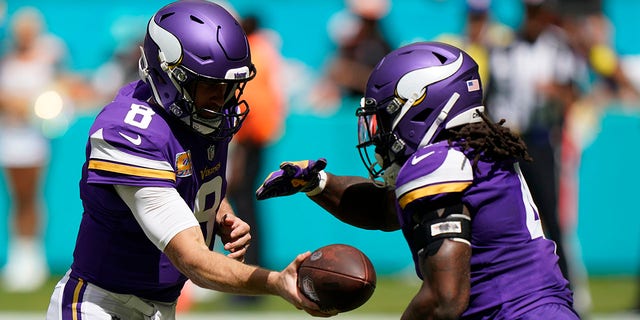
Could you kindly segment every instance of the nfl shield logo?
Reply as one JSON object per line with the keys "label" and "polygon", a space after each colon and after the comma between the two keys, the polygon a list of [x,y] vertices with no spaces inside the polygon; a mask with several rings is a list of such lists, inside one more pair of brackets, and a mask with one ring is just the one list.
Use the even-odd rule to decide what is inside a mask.
{"label": "nfl shield logo", "polygon": [[211,145],[207,150],[207,152],[208,160],[211,161],[214,159],[215,155],[215,145]]}

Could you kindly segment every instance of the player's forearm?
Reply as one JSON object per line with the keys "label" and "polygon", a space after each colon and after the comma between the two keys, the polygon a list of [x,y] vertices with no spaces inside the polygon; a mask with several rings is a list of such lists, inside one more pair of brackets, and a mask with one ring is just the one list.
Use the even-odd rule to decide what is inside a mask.
{"label": "player's forearm", "polygon": [[174,265],[186,276],[199,286],[224,292],[242,294],[276,294],[275,282],[277,273],[254,266],[244,264],[220,253],[209,250],[202,240],[200,230],[196,227],[179,232],[169,243],[164,251]]}
{"label": "player's forearm", "polygon": [[209,251],[202,261],[184,267],[183,273],[189,277],[195,284],[201,287],[234,294],[277,294],[275,285],[276,277],[276,272],[267,270],[259,267],[245,264],[229,258],[219,253]]}
{"label": "player's forearm", "polygon": [[451,320],[458,319],[464,309],[455,308],[455,304],[448,304],[438,299],[438,294],[433,291],[436,289],[431,287],[427,284],[423,284],[419,291],[410,302],[400,318],[402,320],[421,320],[425,319],[440,320]]}
{"label": "player's forearm", "polygon": [[393,194],[386,188],[374,184],[370,179],[354,176],[339,176],[327,173],[327,183],[323,192],[316,196],[311,197],[311,199],[340,220],[354,226],[365,229],[371,229],[389,231],[397,230],[400,227],[397,221],[393,199]]}
{"label": "player's forearm", "polygon": [[275,284],[276,272],[271,271],[255,266],[244,264],[214,252],[210,253],[216,257],[211,259],[211,263],[205,264],[196,277],[202,277],[201,283],[195,283],[201,286],[219,291],[237,294],[276,294]]}
{"label": "player's forearm", "polygon": [[419,291],[410,303],[402,316],[401,320],[424,319],[458,319],[468,306],[470,291],[470,267],[471,247],[465,243],[445,239],[436,253],[432,255],[424,253],[420,255],[420,269],[425,279]]}

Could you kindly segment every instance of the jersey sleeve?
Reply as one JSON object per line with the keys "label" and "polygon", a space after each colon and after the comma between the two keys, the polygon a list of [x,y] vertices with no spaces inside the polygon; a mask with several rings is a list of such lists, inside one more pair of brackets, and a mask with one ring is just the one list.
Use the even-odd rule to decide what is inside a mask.
{"label": "jersey sleeve", "polygon": [[447,142],[430,145],[418,150],[413,156],[409,158],[399,172],[395,191],[399,206],[403,209],[408,205],[419,200],[431,200],[448,194],[461,192],[468,188],[473,182],[473,172],[471,164],[468,158],[459,150],[449,147]]}
{"label": "jersey sleeve", "polygon": [[175,187],[176,177],[175,169],[170,158],[172,141],[173,136],[169,127],[161,116],[157,114],[148,106],[133,103],[129,105],[120,103],[107,106],[98,116],[91,130],[89,148],[90,148],[87,165],[88,173],[88,183],[107,184],[117,184],[135,186]]}
{"label": "jersey sleeve", "polygon": [[116,185],[116,190],[120,196],[131,210],[131,211],[146,235],[160,251],[163,251],[174,236],[185,229],[198,226],[199,224],[192,211],[186,204],[175,188],[166,188],[148,187],[142,188]]}

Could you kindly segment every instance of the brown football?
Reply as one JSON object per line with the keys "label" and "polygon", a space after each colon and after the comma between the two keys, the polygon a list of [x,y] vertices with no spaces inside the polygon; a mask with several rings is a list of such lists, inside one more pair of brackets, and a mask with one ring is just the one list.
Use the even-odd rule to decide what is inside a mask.
{"label": "brown football", "polygon": [[342,312],[353,310],[363,305],[372,295],[376,286],[376,272],[369,258],[362,252],[353,246],[342,244],[332,244],[317,249],[306,259],[302,263],[298,271],[298,287],[305,296],[319,305],[322,310],[335,310]]}

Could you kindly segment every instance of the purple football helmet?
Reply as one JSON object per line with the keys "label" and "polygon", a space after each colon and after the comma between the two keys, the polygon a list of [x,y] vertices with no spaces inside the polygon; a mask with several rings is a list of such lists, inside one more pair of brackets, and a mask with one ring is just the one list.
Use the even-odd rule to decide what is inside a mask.
{"label": "purple football helmet", "polygon": [[[470,123],[483,121],[477,112],[484,112],[483,95],[477,63],[465,52],[453,46],[437,42],[419,42],[402,47],[393,51],[381,60],[370,75],[361,105],[357,110],[359,143],[357,147],[362,159],[372,178],[383,177],[386,183],[394,185],[397,172],[404,162],[419,148],[437,141],[439,135],[443,130]],[[374,148],[375,157],[370,156]]]}
{"label": "purple football helmet", "polygon": [[[155,99],[167,112],[179,118],[198,133],[216,140],[231,138],[239,129],[249,110],[247,103],[240,100],[245,84],[255,76],[255,68],[251,61],[250,51],[246,35],[237,20],[221,6],[205,0],[188,0],[171,3],[160,9],[149,21],[139,64],[140,77],[150,85]],[[227,84],[223,106],[211,106],[197,111],[194,103],[196,82],[205,81],[212,83]]]}

